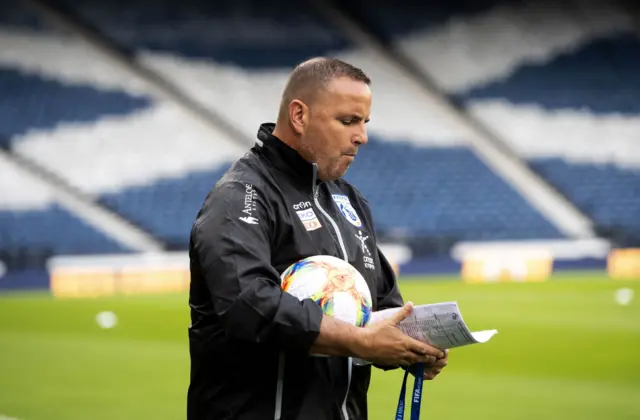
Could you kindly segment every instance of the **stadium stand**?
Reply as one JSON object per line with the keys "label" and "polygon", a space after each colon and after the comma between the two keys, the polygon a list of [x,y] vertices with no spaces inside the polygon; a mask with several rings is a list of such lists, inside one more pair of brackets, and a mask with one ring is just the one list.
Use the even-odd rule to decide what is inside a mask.
{"label": "stadium stand", "polygon": [[[0,247],[0,255],[10,265],[39,265],[50,255],[108,253],[127,252],[128,250],[78,217],[59,202],[53,189],[16,164],[3,153],[0,156]],[[30,131],[51,130],[61,123],[91,121],[95,118],[96,112],[126,112],[131,103],[116,95],[93,95],[94,91],[88,88],[69,88],[56,81],[21,72],[18,68],[5,65],[5,58],[14,53],[15,49],[9,48],[3,39],[0,51],[0,148],[11,149],[16,138]],[[42,34],[48,31],[42,20],[23,8],[16,2],[5,0],[0,11],[0,26],[4,32],[7,28],[17,32],[27,30]]]}
{"label": "stadium stand", "polygon": [[[499,120],[512,119],[499,129],[504,135],[508,129],[513,146],[527,157],[532,167],[572,200],[580,208],[599,224],[601,231],[618,236],[627,231],[640,238],[640,194],[640,147],[637,136],[640,131],[640,42],[636,35],[626,34],[592,42],[572,52],[558,56],[543,65],[522,66],[507,79],[473,89],[461,95],[462,100],[470,105],[480,117],[498,129],[496,110],[485,112],[484,107],[492,107],[492,101],[499,100],[507,107],[517,108],[514,112],[507,111]],[[526,134],[513,130],[513,125],[530,128]],[[561,124],[571,122],[571,127],[563,128]]]}
{"label": "stadium stand", "polygon": [[[196,121],[177,105],[160,98],[144,83],[109,61],[76,38],[50,30],[43,32],[8,24],[5,16],[5,25],[0,28],[0,62],[3,68],[0,74],[0,83],[13,93],[0,102],[3,145],[14,154],[27,159],[53,173],[68,184],[134,221],[139,221],[142,228],[159,225],[153,221],[161,214],[172,213],[170,220],[163,219],[164,227],[151,232],[170,243],[177,230],[181,232],[180,245],[184,247],[192,220],[206,192],[219,176],[218,167],[241,155],[244,151],[238,144],[227,140],[223,134]],[[161,189],[163,179],[189,179],[190,172],[200,172],[203,179],[210,177],[205,186],[187,182],[180,190],[189,192],[194,199],[186,203],[183,196],[170,189],[159,195],[152,192]],[[94,238],[95,246],[74,248],[61,244],[54,252],[110,252],[118,250]],[[141,195],[130,200],[112,199],[120,193],[126,198],[128,188],[148,191],[154,199],[152,203],[142,203]],[[33,241],[35,247],[40,239],[36,231],[21,223],[24,241]],[[18,209],[15,217],[2,219],[3,230],[15,227],[22,208]],[[171,212],[171,203],[185,206],[177,216]],[[53,211],[58,219],[68,212],[56,207]],[[29,16],[25,10],[20,16]]]}
{"label": "stadium stand", "polygon": [[[412,240],[429,237],[433,240],[547,238],[561,237],[557,230],[472,152],[461,130],[430,110],[430,105],[415,84],[376,54],[352,45],[304,3],[282,1],[267,8],[259,2],[194,3],[191,7],[180,7],[181,14],[172,13],[169,3],[126,2],[118,6],[89,0],[78,4],[63,4],[65,10],[91,24],[126,50],[134,51],[138,60],[171,79],[203,103],[235,122],[248,139],[254,139],[259,122],[273,120],[282,86],[290,67],[298,61],[319,54],[332,54],[362,65],[374,80],[374,113],[370,131],[370,142],[347,176],[370,197],[381,235]],[[205,194],[233,158],[240,156],[244,147],[226,140],[222,135],[193,131],[177,108],[153,98],[142,107],[128,107],[126,116],[96,117],[94,123],[76,123],[45,133],[31,133],[15,141],[14,149],[61,175],[67,182],[95,195],[98,200],[165,241],[170,248],[185,248],[191,222]],[[97,72],[89,83],[98,91],[107,84]],[[121,82],[116,88],[132,96],[136,91]],[[69,55],[53,59],[62,68],[62,60],[77,60]],[[233,39],[228,39],[227,26],[233,24]],[[166,128],[166,120],[174,120],[175,124]],[[247,46],[260,47],[260,54]],[[69,72],[59,71],[69,81]],[[389,188],[380,189],[382,179]],[[277,15],[273,9],[288,11]],[[221,29],[218,37],[210,33]],[[93,156],[98,149],[101,160]],[[73,156],[85,156],[80,162]]]}
{"label": "stadium stand", "polygon": [[19,0],[2,0],[0,3],[0,25],[4,27],[10,26],[14,29],[28,29],[34,31],[46,31],[50,29],[45,20],[42,19]]}
{"label": "stadium stand", "polygon": [[342,34],[318,16],[310,4],[286,0],[276,0],[268,2],[223,0],[214,3],[204,0],[194,0],[187,3],[176,0],[166,0],[162,2],[117,0],[107,3],[97,0],[90,0],[80,3],[69,0],[56,0],[49,2],[96,28],[103,34],[125,50],[138,54],[142,51],[175,54],[180,57],[212,59],[219,63],[239,65],[245,69],[260,69],[280,66],[291,67],[308,57],[347,47],[350,43]]}
{"label": "stadium stand", "polygon": [[117,192],[102,195],[101,201],[109,207],[116,210],[146,230],[162,238],[169,249],[185,249],[191,226],[207,192],[211,189],[214,182],[221,177],[229,165],[223,165],[214,171],[196,171],[190,172],[181,177],[158,179],[150,185],[145,185],[137,187],[130,187]]}
{"label": "stadium stand", "polygon": [[[391,2],[382,2],[379,8],[364,8],[361,0],[348,1],[350,9],[361,11],[359,19],[382,39],[390,42],[409,57],[472,115],[497,134],[529,163],[531,167],[595,221],[600,233],[618,240],[640,243],[640,228],[637,217],[640,212],[640,148],[637,135],[640,131],[640,43],[629,15],[619,2],[576,1],[566,2],[463,2],[444,2],[427,15]],[[398,22],[414,22],[403,28]],[[385,13],[392,7],[395,13]]]}
{"label": "stadium stand", "polygon": [[127,250],[73,214],[58,203],[53,191],[13,164],[7,158],[0,154],[0,224],[0,252],[7,254],[15,254],[26,253],[44,258],[54,254],[85,254],[127,252]]}
{"label": "stadium stand", "polygon": [[447,238],[452,242],[460,240],[479,240],[553,238],[560,237],[559,233],[537,213],[502,179],[490,170],[466,147],[429,148],[378,140],[374,138],[360,153],[359,159],[346,177],[361,189],[371,203],[377,218],[378,229],[389,236],[412,239],[417,238]]}
{"label": "stadium stand", "polygon": [[[1,18],[0,84],[13,92],[0,105],[2,146],[56,173],[59,177],[162,240],[171,249],[185,248],[190,225],[206,192],[228,166],[248,148],[241,142],[255,138],[258,123],[273,120],[281,87],[292,64],[311,56],[329,53],[360,65],[372,76],[375,99],[369,142],[347,176],[370,198],[381,236],[415,241],[427,238],[442,241],[556,238],[563,236],[507,183],[476,156],[459,127],[432,111],[428,100],[413,82],[373,51],[354,45],[306,4],[282,0],[268,8],[255,2],[194,3],[173,14],[171,3],[127,2],[117,5],[91,1],[75,4],[60,0],[55,2],[65,11],[98,29],[115,44],[133,53],[134,59],[167,77],[204,104],[233,122],[247,138],[233,139],[211,127],[196,123],[181,106],[159,97],[132,74],[86,51],[87,46],[66,34],[43,30],[27,13]],[[449,57],[446,46],[453,42],[471,42],[508,17],[518,16],[507,2],[487,1],[469,6],[457,1],[432,11],[430,20],[421,23],[414,16],[402,30],[396,22],[385,22],[385,13],[367,8],[369,23],[383,38],[396,39],[399,47],[410,53],[428,73],[469,111],[497,132],[543,176],[599,223],[601,230],[638,232],[638,193],[637,148],[629,142],[638,123],[638,40],[624,33],[630,26],[598,23],[598,19],[574,19],[571,31],[540,39],[529,54],[508,61],[493,48],[486,55],[468,46],[469,56]],[[60,243],[53,252],[119,251],[90,229],[81,230],[78,244]],[[591,124],[605,122],[610,132],[605,143],[577,125],[575,140],[567,140],[562,118],[573,116]],[[64,208],[42,205],[61,226],[75,220]],[[0,219],[3,227],[36,216],[21,208]],[[520,18],[509,29],[526,41],[538,28],[525,27]],[[23,245],[15,234],[4,234],[3,247]],[[587,65],[592,70],[579,78],[567,76]],[[467,69],[478,58],[477,70],[472,76]],[[448,59],[450,68],[463,70],[442,72]],[[234,25],[233,38],[228,38],[228,25]],[[85,246],[84,240],[94,241],[94,246]],[[604,90],[608,100],[599,100]]]}
{"label": "stadium stand", "polygon": [[38,131],[53,130],[64,124],[72,124],[91,123],[102,117],[129,114],[140,108],[148,106],[148,99],[131,97],[120,92],[101,91],[89,86],[73,86],[65,85],[58,81],[45,78],[31,74],[22,73],[14,69],[0,68],[0,89],[6,97],[0,104],[0,137],[9,142],[30,131]]}
{"label": "stadium stand", "polygon": [[[363,0],[330,0],[328,3],[359,23],[383,42],[392,44],[405,37],[439,26],[453,18],[463,19],[484,11],[498,5],[508,3],[510,0],[465,0],[431,1],[416,2],[411,0],[400,0],[376,2],[376,7],[370,7],[371,4]],[[422,59],[432,59],[431,55]]]}

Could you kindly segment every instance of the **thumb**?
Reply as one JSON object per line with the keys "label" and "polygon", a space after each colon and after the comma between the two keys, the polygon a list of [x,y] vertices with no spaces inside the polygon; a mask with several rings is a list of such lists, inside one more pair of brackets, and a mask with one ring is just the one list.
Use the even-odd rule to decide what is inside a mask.
{"label": "thumb", "polygon": [[391,325],[396,325],[400,323],[401,321],[405,319],[412,313],[413,309],[413,304],[412,302],[408,302],[388,320]]}

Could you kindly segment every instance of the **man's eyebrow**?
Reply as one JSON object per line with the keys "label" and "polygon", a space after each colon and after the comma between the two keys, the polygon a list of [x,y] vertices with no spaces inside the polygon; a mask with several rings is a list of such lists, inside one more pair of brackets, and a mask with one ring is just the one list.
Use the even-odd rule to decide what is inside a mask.
{"label": "man's eyebrow", "polygon": [[365,118],[365,117],[362,116],[357,114],[346,114],[339,117],[340,118],[349,118],[353,120],[363,121],[361,120],[364,120],[366,124],[367,123],[370,121],[370,117]]}

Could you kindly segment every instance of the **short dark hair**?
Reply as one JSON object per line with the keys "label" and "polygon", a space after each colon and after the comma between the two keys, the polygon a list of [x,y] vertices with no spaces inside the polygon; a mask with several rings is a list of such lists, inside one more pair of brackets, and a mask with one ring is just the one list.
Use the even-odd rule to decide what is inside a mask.
{"label": "short dark hair", "polygon": [[291,73],[283,91],[280,107],[280,116],[283,116],[292,100],[299,99],[305,102],[311,101],[316,94],[333,80],[344,77],[370,85],[372,81],[361,69],[339,59],[324,57],[315,57],[298,64]]}

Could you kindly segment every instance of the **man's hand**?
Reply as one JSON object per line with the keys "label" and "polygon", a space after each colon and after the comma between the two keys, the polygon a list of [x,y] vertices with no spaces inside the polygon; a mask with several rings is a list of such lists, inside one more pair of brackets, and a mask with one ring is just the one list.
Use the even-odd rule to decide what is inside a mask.
{"label": "man's hand", "polygon": [[429,364],[425,364],[424,377],[425,380],[432,380],[436,378],[441,372],[443,368],[447,366],[448,362],[448,350],[444,350],[445,356],[436,360],[435,362]]}
{"label": "man's hand", "polygon": [[376,364],[394,366],[410,366],[416,363],[435,364],[440,359],[446,359],[446,355],[443,351],[414,339],[403,333],[396,325],[411,314],[413,307],[412,303],[407,303],[393,316],[365,328],[357,330],[358,334],[354,338],[355,352],[360,358],[371,361]]}

